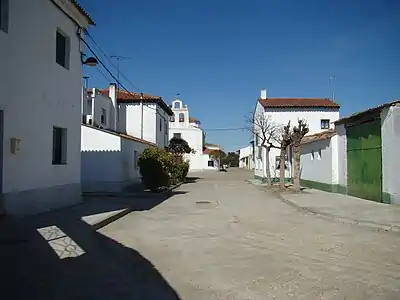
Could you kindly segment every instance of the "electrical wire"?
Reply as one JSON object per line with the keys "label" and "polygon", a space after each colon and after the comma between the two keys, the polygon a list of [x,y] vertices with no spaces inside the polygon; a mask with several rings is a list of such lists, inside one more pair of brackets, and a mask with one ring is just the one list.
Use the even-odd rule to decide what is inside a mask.
{"label": "electrical wire", "polygon": [[86,35],[90,38],[93,43],[105,57],[112,66],[117,70],[118,70],[120,76],[124,78],[136,91],[140,92],[141,89],[139,88],[128,79],[119,69],[112,61],[110,57],[106,53],[99,45],[94,39],[91,35],[88,30],[85,29],[85,35]]}

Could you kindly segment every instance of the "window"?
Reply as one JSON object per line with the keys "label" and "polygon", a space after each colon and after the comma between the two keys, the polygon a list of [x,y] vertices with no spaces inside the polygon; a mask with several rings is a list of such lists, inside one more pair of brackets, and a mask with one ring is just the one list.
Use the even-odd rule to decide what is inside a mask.
{"label": "window", "polygon": [[170,123],[171,122],[175,122],[175,115],[171,116],[169,118]]}
{"label": "window", "polygon": [[181,136],[181,133],[174,133],[173,136],[175,138],[179,138],[180,140]]}
{"label": "window", "polygon": [[185,117],[183,113],[180,113],[179,116],[179,122],[184,122],[185,118]]}
{"label": "window", "polygon": [[134,162],[134,167],[136,170],[139,169],[138,162],[138,154],[136,150],[134,150],[134,156],[133,161],[134,159],[133,164]]}
{"label": "window", "polygon": [[174,103],[174,108],[176,109],[180,109],[181,107],[180,102],[178,101]]}
{"label": "window", "polygon": [[159,130],[162,131],[162,121],[163,123],[162,119],[160,119],[159,126]]}
{"label": "window", "polygon": [[5,31],[3,32],[8,33],[9,21],[9,0],[0,0],[0,30]]}
{"label": "window", "polygon": [[321,119],[321,129],[329,129],[330,127],[330,120],[328,119]]}
{"label": "window", "polygon": [[208,167],[214,167],[214,161],[213,160],[209,160],[208,163]]}
{"label": "window", "polygon": [[67,129],[58,127],[53,127],[53,145],[52,164],[55,165],[59,165],[66,164],[67,162]]}
{"label": "window", "polygon": [[106,113],[107,113],[105,109],[103,107],[101,110],[101,116],[100,120],[101,124],[107,125],[106,124]]}
{"label": "window", "polygon": [[63,67],[67,69],[69,68],[69,52],[70,48],[69,43],[69,38],[59,30],[57,30],[56,35],[56,62]]}

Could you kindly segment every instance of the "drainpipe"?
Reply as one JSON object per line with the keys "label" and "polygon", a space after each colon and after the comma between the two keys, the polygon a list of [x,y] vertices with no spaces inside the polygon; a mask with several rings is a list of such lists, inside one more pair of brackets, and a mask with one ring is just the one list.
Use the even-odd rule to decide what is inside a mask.
{"label": "drainpipe", "polygon": [[143,94],[142,92],[140,96],[141,102],[140,100],[141,114],[141,138],[143,141],[143,117],[144,113],[143,102]]}

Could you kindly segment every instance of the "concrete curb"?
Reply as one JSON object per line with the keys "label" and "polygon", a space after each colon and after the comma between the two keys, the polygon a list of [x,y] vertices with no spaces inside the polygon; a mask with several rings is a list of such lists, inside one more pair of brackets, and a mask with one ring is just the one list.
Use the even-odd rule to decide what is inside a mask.
{"label": "concrete curb", "polygon": [[[115,213],[112,213],[104,218],[90,224],[90,226],[92,226],[94,230],[97,230],[110,224],[134,211],[135,210],[132,206],[132,208],[127,208],[119,211]],[[124,195],[120,196],[116,195],[116,193],[110,193],[110,196],[106,196],[100,193],[96,195],[98,196],[107,197],[127,197],[138,196],[138,195],[142,198],[159,197],[164,196],[171,192],[175,189],[181,186],[184,182],[175,185],[162,192],[158,193],[145,193],[148,195],[144,197],[138,193],[135,194],[131,193],[130,194],[124,193],[120,193]],[[92,194],[91,194],[90,196],[97,196]]]}
{"label": "concrete curb", "polygon": [[163,196],[184,184],[184,182],[181,182],[171,187],[166,190],[159,193],[143,192],[90,192],[83,192],[82,195],[84,197],[95,197],[126,198],[136,197],[145,198],[152,198],[156,197]]}
{"label": "concrete curb", "polygon": [[286,198],[280,193],[275,191],[271,191],[283,202],[288,205],[293,207],[298,210],[302,212],[314,215],[327,220],[340,222],[346,224],[357,225],[374,229],[379,231],[394,232],[400,232],[400,226],[395,225],[383,224],[376,223],[364,220],[356,220],[328,213],[321,212],[307,207],[303,207],[291,201]]}

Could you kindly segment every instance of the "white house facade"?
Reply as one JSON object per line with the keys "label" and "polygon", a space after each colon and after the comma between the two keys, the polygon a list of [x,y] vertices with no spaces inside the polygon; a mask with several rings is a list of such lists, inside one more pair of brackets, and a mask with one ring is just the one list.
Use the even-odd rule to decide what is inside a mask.
{"label": "white house facade", "polygon": [[253,149],[253,146],[251,145],[240,149],[239,150],[239,168],[250,169],[254,169]]}
{"label": "white house facade", "polygon": [[0,129],[2,141],[1,170],[1,180],[2,206],[8,214],[29,214],[52,209],[81,201],[80,170],[80,140],[82,60],[81,48],[82,29],[94,24],[92,20],[75,1],[45,0],[28,1],[24,0],[0,0],[1,7],[0,22],[0,88],[2,92],[0,99]]}
{"label": "white house facade", "polygon": [[82,155],[81,168],[82,190],[86,192],[114,192],[121,191],[129,185],[141,183],[138,165],[138,158],[147,147],[166,147],[168,140],[168,117],[173,113],[161,98],[148,95],[118,91],[115,84],[110,84],[109,89],[90,89],[82,96],[82,114],[81,149]]}
{"label": "white house facade", "polygon": [[[331,100],[324,98],[271,98],[267,97],[265,89],[261,89],[261,97],[257,101],[254,114],[255,118],[261,116],[270,124],[273,124],[281,128],[290,121],[291,126],[296,126],[299,119],[305,120],[309,127],[309,135],[325,130],[330,129],[334,127],[333,123],[339,119],[339,110],[340,106]],[[266,163],[267,156],[266,149],[261,146],[262,140],[260,135],[255,135],[254,140],[255,145],[254,168],[255,177],[262,179],[267,177]],[[280,149],[272,148],[269,155],[269,161],[271,178],[276,181],[279,176],[279,161]],[[287,163],[285,165],[285,177],[289,178],[292,177],[291,162],[291,153],[288,151]],[[275,140],[274,144],[278,144]]]}
{"label": "white house facade", "polygon": [[335,129],[308,136],[303,139],[301,146],[301,185],[308,187],[315,188],[331,192],[337,192],[379,202],[400,204],[400,191],[397,174],[400,167],[396,152],[400,144],[400,101],[394,101],[339,120],[335,124]]}
{"label": "white house facade", "polygon": [[[117,131],[125,133],[128,135],[156,144],[158,146],[163,148],[168,145],[169,121],[168,123],[169,117],[174,114],[171,109],[164,101],[161,97],[148,94],[141,94],[119,90],[116,97],[117,112],[116,116],[118,125],[116,126]],[[105,96],[109,95],[109,90],[100,90]]]}
{"label": "white house facade", "polygon": [[194,153],[188,154],[186,156],[190,164],[190,170],[193,171],[198,170],[213,169],[217,168],[213,160],[211,165],[209,155],[203,152],[205,149],[205,135],[200,126],[200,122],[196,119],[190,116],[188,106],[183,104],[183,102],[179,99],[175,99],[170,106],[173,113],[169,119],[169,140],[174,137],[182,138],[187,141],[189,145],[194,151]]}

